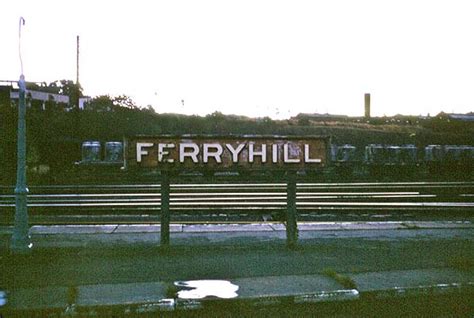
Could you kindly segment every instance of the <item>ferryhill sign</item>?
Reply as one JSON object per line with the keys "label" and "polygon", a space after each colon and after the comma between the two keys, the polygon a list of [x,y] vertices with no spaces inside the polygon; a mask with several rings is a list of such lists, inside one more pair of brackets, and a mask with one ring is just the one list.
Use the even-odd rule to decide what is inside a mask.
{"label": "ferryhill sign", "polygon": [[294,248],[297,243],[298,235],[296,217],[297,212],[296,197],[297,190],[296,178],[298,170],[315,170],[328,165],[329,137],[315,137],[251,136],[202,136],[188,135],[178,136],[163,135],[159,136],[136,136],[126,140],[124,149],[125,167],[132,169],[143,169],[160,170],[161,174],[160,195],[160,219],[161,224],[160,245],[169,246],[170,234],[171,203],[170,198],[171,187],[170,179],[175,171],[246,171],[261,170],[286,171],[287,191],[287,205],[286,222],[287,244],[290,248]]}
{"label": "ferryhill sign", "polygon": [[291,169],[309,169],[323,167],[327,164],[329,138],[323,137],[243,136],[195,136],[191,135],[177,136],[161,135],[163,136],[135,136],[126,141],[127,146],[125,150],[126,166],[130,168],[154,168],[162,170],[187,169],[193,170],[198,169],[216,170],[241,169],[247,170],[270,169],[286,170]]}

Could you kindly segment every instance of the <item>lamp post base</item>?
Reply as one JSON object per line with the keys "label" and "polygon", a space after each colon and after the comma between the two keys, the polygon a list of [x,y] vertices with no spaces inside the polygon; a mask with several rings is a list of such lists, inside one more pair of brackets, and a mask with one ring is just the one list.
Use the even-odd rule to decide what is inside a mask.
{"label": "lamp post base", "polygon": [[16,201],[15,222],[12,236],[10,244],[10,249],[13,254],[27,254],[31,252],[33,245],[31,241],[31,237],[29,234],[28,218],[27,209],[27,196],[28,190],[25,186],[20,186],[15,189]]}
{"label": "lamp post base", "polygon": [[10,250],[11,254],[22,255],[29,254],[33,251],[32,250],[33,245],[31,241],[31,237],[29,235],[23,236],[25,235],[14,235],[17,233],[14,233],[11,240],[10,245]]}

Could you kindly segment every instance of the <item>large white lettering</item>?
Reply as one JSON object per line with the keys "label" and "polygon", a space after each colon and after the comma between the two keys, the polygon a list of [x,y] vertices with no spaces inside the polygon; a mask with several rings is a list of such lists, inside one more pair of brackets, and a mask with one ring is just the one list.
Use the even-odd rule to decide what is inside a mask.
{"label": "large white lettering", "polygon": [[151,143],[138,143],[137,141],[136,146],[136,159],[137,163],[143,162],[142,161],[142,156],[144,156],[148,155],[148,151],[147,151],[142,148],[148,148],[153,146],[155,144]]}
{"label": "large white lettering", "polygon": [[237,163],[238,162],[238,158],[239,154],[244,148],[245,147],[245,143],[241,143],[243,144],[239,144],[236,149],[230,144],[226,144],[226,148],[231,152],[232,156],[232,161],[233,163]]}
{"label": "large white lettering", "polygon": [[[213,157],[217,163],[222,163],[222,159],[221,157],[223,152],[223,148],[222,145],[218,144],[210,144],[204,143],[203,146],[203,161],[204,163],[208,163],[209,159],[209,157]],[[212,149],[215,151],[210,151]]]}
{"label": "large white lettering", "polygon": [[171,149],[175,147],[175,144],[170,143],[170,144],[159,143],[158,146],[158,162],[174,163],[174,159],[168,158],[169,159],[164,159],[164,157],[170,154],[168,150],[167,152],[167,149]]}
{"label": "large white lettering", "polygon": [[[198,163],[199,146],[197,144],[193,143],[181,143],[179,146],[179,162],[182,163],[185,161],[185,157],[189,157],[192,159],[193,163]],[[192,151],[188,152],[187,153],[186,149],[192,149]]]}
{"label": "large white lettering", "polygon": [[305,153],[304,162],[307,163],[321,163],[321,159],[317,158],[311,159],[310,156],[310,149],[308,144],[305,144],[304,147],[304,155]]}
{"label": "large white lettering", "polygon": [[255,145],[254,143],[250,143],[249,146],[249,162],[252,163],[254,162],[255,156],[260,156],[261,158],[261,162],[264,163],[266,162],[266,144],[262,144],[261,147],[261,151],[255,151],[254,147]]}
{"label": "large white lettering", "polygon": [[218,142],[211,142],[205,143],[192,140],[185,140],[181,143],[168,139],[153,143],[146,139],[143,141],[137,141],[134,146],[136,163],[148,166],[152,166],[158,163],[177,163],[185,165],[192,164],[198,165],[212,163],[222,164],[222,166],[230,166],[237,164],[244,166],[247,164],[253,164],[257,161],[261,165],[269,162],[278,166],[264,165],[270,168],[277,168],[282,164],[298,164],[302,166],[308,164],[322,164],[325,160],[327,154],[324,143],[304,143],[300,141],[292,141],[278,140],[274,142],[266,143],[260,143],[254,140],[248,141],[242,140]]}
{"label": "large white lettering", "polygon": [[291,145],[287,144],[284,144],[284,163],[299,163],[300,161],[300,159],[298,158],[289,158],[289,153],[290,151],[289,146]]}
{"label": "large white lettering", "polygon": [[278,161],[278,144],[273,144],[272,147],[272,161],[273,163],[277,163]]}

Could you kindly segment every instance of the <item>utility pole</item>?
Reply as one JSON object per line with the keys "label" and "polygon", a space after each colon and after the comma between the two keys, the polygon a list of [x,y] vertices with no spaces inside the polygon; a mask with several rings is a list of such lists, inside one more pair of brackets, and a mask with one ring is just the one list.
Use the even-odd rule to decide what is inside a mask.
{"label": "utility pole", "polygon": [[10,245],[11,252],[15,254],[26,254],[30,252],[32,247],[31,239],[29,235],[28,215],[27,206],[27,199],[28,189],[26,183],[26,122],[25,118],[26,112],[26,104],[25,100],[26,86],[25,78],[23,74],[23,66],[21,54],[21,28],[25,22],[24,18],[20,18],[19,33],[19,52],[21,68],[21,75],[18,83],[19,87],[18,123],[17,138],[17,178],[15,190],[15,216],[13,233]]}
{"label": "utility pole", "polygon": [[74,97],[74,100],[70,100],[70,104],[75,107],[73,109],[73,119],[74,123],[73,128],[71,132],[74,138],[78,139],[81,131],[81,126],[80,107],[80,91],[79,72],[80,50],[80,38],[78,34],[76,37],[76,74],[75,91],[70,94],[70,98]]}
{"label": "utility pole", "polygon": [[74,101],[76,104],[77,110],[79,110],[80,104],[79,106],[80,93],[79,74],[79,64],[80,44],[79,35],[77,35],[76,40],[76,49],[77,47],[76,54],[76,100]]}

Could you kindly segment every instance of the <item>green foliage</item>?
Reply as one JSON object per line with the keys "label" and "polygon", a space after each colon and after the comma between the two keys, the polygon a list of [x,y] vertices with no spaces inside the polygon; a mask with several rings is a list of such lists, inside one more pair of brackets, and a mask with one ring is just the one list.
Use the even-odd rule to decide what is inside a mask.
{"label": "green foliage", "polygon": [[[137,111],[142,110],[129,96],[124,95],[120,95],[115,97],[111,97],[110,95],[101,95],[94,98],[85,104],[84,108],[86,111],[97,112],[114,112],[128,110],[132,110]],[[149,106],[143,109],[143,111],[150,113],[153,108]]]}
{"label": "green foliage", "polygon": [[115,106],[112,99],[109,95],[101,95],[94,98],[91,101],[87,102],[84,106],[84,110],[86,111],[97,112],[109,112],[114,110]]}
{"label": "green foliage", "polygon": [[131,110],[139,110],[139,108],[135,103],[129,96],[124,95],[120,95],[116,97],[115,97],[112,99],[114,106],[118,108],[119,109],[123,108]]}
{"label": "green foliage", "polygon": [[71,98],[77,97],[77,93],[81,98],[83,95],[83,90],[79,83],[78,85],[71,80],[62,79],[64,80],[57,80],[48,84],[46,83],[41,83],[41,84],[29,82],[26,83],[26,88],[29,90],[33,90],[50,93],[55,94],[67,95]]}
{"label": "green foliage", "polygon": [[[288,120],[273,120],[269,117],[259,118],[251,118],[233,115],[226,115],[217,111],[204,117],[194,115],[190,116],[177,114],[156,114],[152,106],[140,107],[128,96],[124,95],[113,97],[109,95],[102,95],[94,98],[85,105],[84,111],[70,111],[52,101],[46,102],[46,111],[42,107],[42,103],[31,102],[31,106],[27,111],[27,127],[28,161],[32,164],[44,164],[50,166],[52,170],[70,169],[81,157],[81,143],[86,140],[112,141],[121,140],[126,136],[169,134],[175,135],[194,134],[240,135],[244,134],[277,135],[330,135],[334,144],[352,144],[361,149],[371,143],[400,144],[415,144],[422,147],[428,144],[471,144],[474,131],[474,122],[455,122],[439,116],[417,122],[415,117],[399,118],[372,118],[369,123],[352,118],[341,118],[329,119],[325,117],[319,120],[302,116]],[[12,178],[16,165],[16,141],[17,109],[7,97],[0,100],[0,154],[2,158],[0,173],[1,178]],[[72,94],[78,89],[72,81],[62,80],[45,85],[29,84],[29,88],[61,94]]]}

